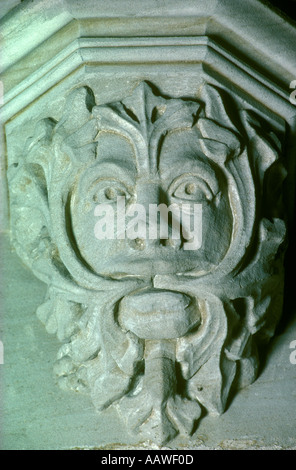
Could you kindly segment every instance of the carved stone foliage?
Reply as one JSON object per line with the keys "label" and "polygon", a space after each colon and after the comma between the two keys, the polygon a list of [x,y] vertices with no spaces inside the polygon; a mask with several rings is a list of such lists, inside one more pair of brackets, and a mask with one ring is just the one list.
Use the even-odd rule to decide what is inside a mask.
{"label": "carved stone foliage", "polygon": [[[240,108],[225,91],[210,84],[205,85],[198,101],[162,96],[152,84],[142,81],[130,95],[117,102],[97,105],[93,91],[86,86],[72,90],[67,99],[63,114],[57,122],[50,117],[37,123],[34,135],[28,138],[21,161],[8,169],[13,244],[18,253],[36,275],[48,284],[47,298],[36,313],[49,333],[56,334],[62,344],[54,367],[60,387],[90,394],[97,410],[101,412],[109,406],[115,407],[129,429],[148,439],[163,444],[180,433],[193,433],[205,412],[221,415],[228,404],[230,394],[254,381],[258,371],[258,347],[272,336],[281,313],[285,227],[282,199],[282,185],[286,175],[282,160],[282,136],[277,134],[263,117],[250,108]],[[116,200],[124,198],[127,208],[136,203],[146,208],[151,204],[200,204],[202,208],[202,242],[197,250],[185,250],[185,239],[116,236],[98,240],[95,235],[95,207],[100,204],[112,206],[116,216]]]}

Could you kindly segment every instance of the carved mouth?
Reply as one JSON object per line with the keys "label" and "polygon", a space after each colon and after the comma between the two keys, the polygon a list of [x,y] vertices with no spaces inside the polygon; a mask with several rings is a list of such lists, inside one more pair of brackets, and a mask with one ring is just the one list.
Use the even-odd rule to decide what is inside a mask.
{"label": "carved mouth", "polygon": [[201,318],[196,302],[196,300],[183,293],[170,291],[149,289],[124,297],[119,305],[118,316],[118,321],[122,328],[135,334],[140,338],[145,339],[159,340],[166,339],[172,339],[184,336],[190,331],[195,328],[200,324]]}
{"label": "carved mouth", "polygon": [[192,273],[196,276],[201,276],[210,273],[215,266],[209,262],[201,260],[198,261],[192,256],[185,254],[184,257],[175,255],[173,259],[162,259],[159,257],[150,258],[146,257],[140,258],[127,258],[127,260],[119,259],[112,260],[112,263],[109,262],[105,270],[102,266],[103,269],[98,270],[101,276],[113,279],[137,278],[142,279],[152,278],[157,275],[189,274]]}

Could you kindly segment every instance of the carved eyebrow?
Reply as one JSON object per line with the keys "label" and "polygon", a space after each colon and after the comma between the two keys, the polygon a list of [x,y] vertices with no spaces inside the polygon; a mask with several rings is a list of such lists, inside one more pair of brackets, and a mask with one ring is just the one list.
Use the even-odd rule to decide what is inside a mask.
{"label": "carved eyebrow", "polygon": [[191,180],[195,179],[204,191],[208,195],[216,196],[220,190],[219,185],[216,178],[208,172],[203,172],[203,175],[201,176],[197,173],[194,172],[190,173],[182,173],[175,178],[170,184],[169,189],[173,192],[178,186],[178,185],[187,180]]}
{"label": "carved eyebrow", "polygon": [[190,157],[183,157],[182,164],[175,162],[171,165],[165,166],[161,173],[162,177],[167,180],[171,179],[169,185],[178,178],[183,177],[198,176],[207,182],[211,188],[214,194],[219,191],[219,187],[218,176],[214,168],[208,162],[204,162],[201,160]]}
{"label": "carved eyebrow", "polygon": [[[99,165],[107,163],[111,165],[115,165],[124,168],[131,173],[137,173],[137,169],[138,165],[136,156],[134,152],[134,147],[133,142],[123,135],[118,132],[114,132],[111,130],[103,130],[98,133],[97,137],[96,164],[100,164]],[[118,145],[114,145],[114,142],[107,142],[106,146],[106,140],[111,138],[120,139],[115,143]]]}
{"label": "carved eyebrow", "polygon": [[137,174],[136,167],[132,168],[132,166],[126,164],[126,161],[120,160],[103,159],[96,163],[100,169],[100,178],[104,178],[109,179],[111,178],[116,179],[123,181],[127,184],[134,186],[135,184]]}

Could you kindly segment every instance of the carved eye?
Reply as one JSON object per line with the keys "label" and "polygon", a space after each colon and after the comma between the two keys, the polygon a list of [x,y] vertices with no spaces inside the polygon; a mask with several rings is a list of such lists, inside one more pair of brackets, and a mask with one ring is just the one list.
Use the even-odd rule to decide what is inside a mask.
{"label": "carved eye", "polygon": [[211,189],[206,181],[197,176],[189,175],[183,175],[175,180],[171,186],[171,193],[175,198],[183,200],[199,202],[205,200],[211,201],[214,197],[213,193]]}
{"label": "carved eye", "polygon": [[107,203],[111,204],[117,202],[117,197],[125,197],[127,203],[131,196],[128,190],[124,184],[118,181],[112,180],[101,180],[94,190],[93,195],[93,200],[96,204]]}

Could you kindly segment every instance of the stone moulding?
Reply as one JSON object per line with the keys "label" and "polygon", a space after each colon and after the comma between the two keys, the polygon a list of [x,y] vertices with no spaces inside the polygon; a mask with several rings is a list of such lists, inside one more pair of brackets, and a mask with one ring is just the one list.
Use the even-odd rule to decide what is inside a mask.
{"label": "stone moulding", "polygon": [[[243,59],[215,35],[203,34],[193,36],[143,37],[78,37],[34,70],[6,93],[2,112],[7,150],[7,171],[11,240],[18,255],[48,287],[46,299],[36,312],[49,334],[56,334],[61,343],[54,369],[60,388],[89,394],[98,413],[112,406],[138,441],[150,440],[163,445],[179,434],[192,435],[206,412],[217,416],[224,412],[232,394],[256,380],[260,361],[258,351],[273,335],[282,311],[287,222],[294,208],[286,207],[285,194],[293,194],[291,179],[294,171],[290,156],[295,148],[295,109],[289,102],[289,94],[259,67]],[[183,240],[116,239],[99,241],[94,234],[96,204],[114,204],[118,196],[124,197],[127,204],[168,204],[199,203],[203,209],[203,237],[200,249],[186,252]],[[70,20],[69,11],[59,14],[58,24],[63,28]],[[201,2],[186,4],[200,13]],[[8,79],[14,67],[6,70]],[[28,60],[17,53],[18,60]],[[71,15],[77,6],[74,1]]]}
{"label": "stone moulding", "polygon": [[80,38],[75,40],[49,61],[12,89],[5,93],[5,105],[2,112],[5,119],[16,113],[52,87],[82,67],[100,67],[110,65],[124,66],[146,64],[165,64],[196,65],[200,64],[207,73],[214,76],[220,75],[221,80],[239,84],[242,90],[264,106],[271,106],[272,111],[279,111],[290,116],[292,109],[287,102],[288,90],[284,90],[280,87],[243,61],[212,39],[206,36],[189,37],[143,38]]}

